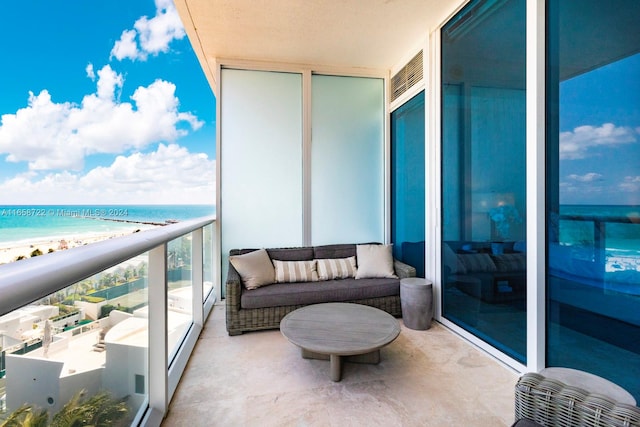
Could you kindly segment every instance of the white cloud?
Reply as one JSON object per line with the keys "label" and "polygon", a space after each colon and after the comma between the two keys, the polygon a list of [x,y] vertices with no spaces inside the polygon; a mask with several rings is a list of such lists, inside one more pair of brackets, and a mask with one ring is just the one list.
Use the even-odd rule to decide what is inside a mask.
{"label": "white cloud", "polygon": [[578,127],[572,131],[560,133],[560,159],[570,160],[586,158],[593,154],[591,149],[595,147],[607,146],[624,144],[637,142],[639,131],[630,127],[618,127],[611,123],[606,123],[599,127],[596,127],[587,125]]}
{"label": "white cloud", "polygon": [[624,181],[619,184],[618,187],[620,191],[632,193],[640,193],[640,176],[625,176]]}
{"label": "white cloud", "polygon": [[591,172],[592,173],[587,173],[583,175],[579,175],[575,174],[568,175],[568,178],[573,181],[584,183],[590,183],[596,181],[598,181],[602,179],[602,175],[597,173]]}
{"label": "white cloud", "polygon": [[89,63],[85,69],[88,78],[90,78],[93,82],[95,79],[95,74],[93,64]]}
{"label": "white cloud", "polygon": [[[128,58],[132,60],[138,59],[139,54],[142,60],[142,52],[138,52],[137,44],[135,39],[136,37],[136,30],[126,30],[122,32],[121,37],[114,45],[111,52],[110,56],[115,58],[121,60]],[[146,59],[146,56],[143,57]]]}
{"label": "white cloud", "polygon": [[109,204],[174,204],[215,203],[215,161],[211,160],[203,153],[190,153],[187,149],[176,144],[160,144],[156,151],[149,153],[135,153],[128,156],[118,156],[110,166],[98,167],[85,174],[68,172],[50,173],[41,177],[37,173],[31,172],[19,175],[0,184],[0,204],[32,204],[36,201],[42,204],[86,204],[90,203]]}
{"label": "white cloud", "polygon": [[134,24],[134,30],[126,30],[121,34],[121,38],[115,43],[110,55],[121,61],[126,58],[133,60],[146,60],[149,54],[156,55],[161,52],[167,52],[170,44],[174,39],[181,39],[185,36],[185,32],[182,23],[173,3],[171,0],[156,0],[156,15],[150,19],[145,16],[138,19]]}
{"label": "white cloud", "polygon": [[[83,99],[81,105],[53,102],[47,90],[43,90],[39,95],[30,94],[27,107],[20,109],[14,114],[6,114],[1,117],[0,128],[0,154],[7,153],[7,161],[16,162],[27,161],[31,170],[82,169],[85,156],[96,153],[119,154],[128,149],[140,150],[153,143],[164,141],[171,142],[188,133],[183,125],[187,124],[194,130],[200,128],[203,123],[190,113],[178,112],[179,101],[175,96],[175,84],[158,79],[147,87],[139,86],[131,97],[134,103],[119,102],[119,93],[124,83],[122,75],[115,72],[108,65],[99,70],[96,93],[87,95]],[[93,66],[87,68],[87,75],[93,74]]]}
{"label": "white cloud", "polygon": [[603,180],[603,175],[594,172],[590,172],[582,175],[574,174],[567,175],[566,180],[560,183],[560,190],[561,194],[579,194],[583,195],[592,194],[600,194],[606,189],[601,183]]}

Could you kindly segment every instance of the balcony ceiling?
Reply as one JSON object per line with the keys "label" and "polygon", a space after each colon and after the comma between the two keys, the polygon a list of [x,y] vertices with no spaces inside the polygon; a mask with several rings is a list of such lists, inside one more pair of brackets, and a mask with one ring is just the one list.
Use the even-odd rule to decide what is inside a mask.
{"label": "balcony ceiling", "polygon": [[431,30],[440,24],[462,0],[316,0],[312,1],[296,0],[174,0],[194,49],[211,82],[211,73],[217,58],[317,65],[328,67],[355,67],[368,69],[387,70],[399,64],[411,50],[425,40]]}

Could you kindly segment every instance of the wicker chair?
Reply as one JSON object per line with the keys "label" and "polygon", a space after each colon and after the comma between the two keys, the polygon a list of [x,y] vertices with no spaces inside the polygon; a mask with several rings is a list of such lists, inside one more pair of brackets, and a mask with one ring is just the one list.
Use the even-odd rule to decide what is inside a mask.
{"label": "wicker chair", "polygon": [[618,402],[602,394],[591,393],[580,388],[567,385],[561,381],[536,373],[526,373],[520,378],[515,387],[515,411],[516,423],[512,426],[523,427],[537,426],[570,427],[578,426],[593,427],[627,427],[640,426],[640,410],[637,406]]}

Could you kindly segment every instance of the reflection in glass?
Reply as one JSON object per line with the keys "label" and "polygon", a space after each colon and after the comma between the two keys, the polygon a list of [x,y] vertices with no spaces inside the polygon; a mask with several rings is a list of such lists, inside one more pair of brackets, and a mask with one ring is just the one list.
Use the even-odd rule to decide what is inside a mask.
{"label": "reflection in glass", "polygon": [[640,339],[640,308],[640,143],[640,43],[636,23],[640,21],[640,3],[632,0],[570,2],[554,0],[548,6],[547,147],[548,262],[547,267],[547,365],[566,366],[588,371],[606,378],[622,386],[640,400]]}
{"label": "reflection in glass", "polygon": [[442,275],[443,281],[442,304],[443,316],[519,361],[526,362],[526,255],[525,232],[526,228],[525,87],[525,0],[508,0],[504,1],[472,1],[442,28]]}
{"label": "reflection in glass", "polygon": [[417,277],[425,277],[425,94],[421,92],[391,114],[391,160],[392,164],[391,195],[391,240],[393,244],[394,257],[416,268]]}

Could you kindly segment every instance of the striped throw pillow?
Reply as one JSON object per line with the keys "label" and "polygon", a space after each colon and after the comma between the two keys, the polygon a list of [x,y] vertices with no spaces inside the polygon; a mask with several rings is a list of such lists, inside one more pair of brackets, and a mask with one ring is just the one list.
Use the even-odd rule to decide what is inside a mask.
{"label": "striped throw pillow", "polygon": [[522,271],[526,270],[526,255],[523,253],[514,253],[512,254],[490,255],[496,265],[497,271],[502,272],[518,271]]}
{"label": "striped throw pillow", "polygon": [[301,261],[288,261],[272,260],[275,270],[275,283],[310,282],[318,281],[317,265],[315,260]]}
{"label": "striped throw pillow", "polygon": [[319,280],[328,280],[350,278],[355,277],[357,272],[356,261],[356,256],[334,259],[317,259],[317,268]]}

